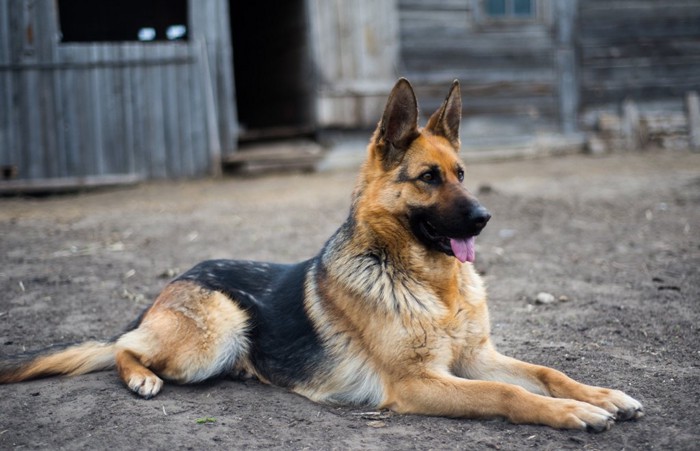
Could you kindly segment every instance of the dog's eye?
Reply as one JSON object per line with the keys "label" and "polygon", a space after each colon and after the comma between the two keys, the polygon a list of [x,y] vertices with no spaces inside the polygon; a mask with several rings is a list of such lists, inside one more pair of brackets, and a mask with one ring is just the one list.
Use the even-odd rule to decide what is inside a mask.
{"label": "dog's eye", "polygon": [[457,170],[457,176],[460,183],[463,182],[464,178],[464,170],[460,168],[460,169]]}
{"label": "dog's eye", "polygon": [[435,172],[431,170],[421,174],[420,179],[422,181],[429,184],[434,184],[439,183],[439,177]]}

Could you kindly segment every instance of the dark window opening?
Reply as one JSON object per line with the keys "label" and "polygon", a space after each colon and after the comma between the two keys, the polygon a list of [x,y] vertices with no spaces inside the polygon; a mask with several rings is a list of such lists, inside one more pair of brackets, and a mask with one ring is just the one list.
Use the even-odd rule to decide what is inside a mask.
{"label": "dark window opening", "polygon": [[63,42],[163,41],[188,40],[188,27],[187,0],[58,0],[59,21]]}
{"label": "dark window opening", "polygon": [[484,10],[487,16],[494,19],[508,19],[529,18],[534,16],[535,10],[534,0],[485,0],[484,5]]}

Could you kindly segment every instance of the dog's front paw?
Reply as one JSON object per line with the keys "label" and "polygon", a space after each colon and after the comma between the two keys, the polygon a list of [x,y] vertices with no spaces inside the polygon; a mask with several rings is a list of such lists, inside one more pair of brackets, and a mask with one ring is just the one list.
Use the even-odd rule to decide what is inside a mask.
{"label": "dog's front paw", "polygon": [[145,399],[150,399],[159,393],[163,385],[163,380],[153,374],[149,375],[142,375],[133,375],[129,380],[127,384],[130,389]]}
{"label": "dog's front paw", "polygon": [[641,418],[644,414],[643,407],[641,403],[623,392],[618,390],[607,389],[601,388],[597,388],[595,393],[585,401],[600,407],[613,414],[617,420],[627,420]]}
{"label": "dog's front paw", "polygon": [[556,400],[559,408],[555,415],[556,420],[549,426],[565,429],[577,429],[595,432],[602,432],[610,429],[615,421],[614,415],[604,409],[585,402],[573,400],[563,400]]}

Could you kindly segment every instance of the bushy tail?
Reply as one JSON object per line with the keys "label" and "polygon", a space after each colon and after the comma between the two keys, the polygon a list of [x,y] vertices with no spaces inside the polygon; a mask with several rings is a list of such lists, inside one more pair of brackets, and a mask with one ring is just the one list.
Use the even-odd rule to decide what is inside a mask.
{"label": "bushy tail", "polygon": [[0,383],[13,383],[43,377],[57,375],[77,375],[111,368],[115,366],[114,349],[114,342],[109,343],[93,341],[89,341],[81,344],[64,346],[59,349],[55,347],[36,352],[7,358],[0,356]]}

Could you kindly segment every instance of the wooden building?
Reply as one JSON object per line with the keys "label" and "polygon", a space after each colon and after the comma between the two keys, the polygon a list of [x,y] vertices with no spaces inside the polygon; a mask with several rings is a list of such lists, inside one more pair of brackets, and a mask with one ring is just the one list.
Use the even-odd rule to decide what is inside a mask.
{"label": "wooden building", "polygon": [[376,111],[395,79],[398,53],[398,14],[393,1],[358,0],[350,2],[315,0],[293,0],[272,3],[229,0],[9,0],[0,3],[0,185],[49,186],[99,184],[153,178],[199,176],[219,172],[221,160],[232,156],[241,141],[313,134],[320,126],[351,126],[376,120]]}
{"label": "wooden building", "polygon": [[21,183],[82,185],[171,177],[191,177],[218,173],[222,161],[232,159],[242,144],[263,140],[314,135],[322,129],[369,127],[376,123],[388,93],[398,76],[407,76],[416,88],[424,113],[436,108],[454,78],[462,81],[464,118],[501,118],[508,125],[522,120],[531,125],[525,132],[567,136],[594,125],[585,115],[630,98],[638,102],[678,98],[700,86],[700,2],[691,0],[289,0],[282,2],[219,0],[8,0],[0,2],[0,187]]}
{"label": "wooden building", "polygon": [[117,183],[147,178],[196,176],[217,171],[222,151],[235,148],[237,124],[234,105],[230,38],[226,3],[222,1],[189,2],[182,0],[97,2],[74,0],[8,0],[0,3],[0,162],[4,178],[52,186]]}

